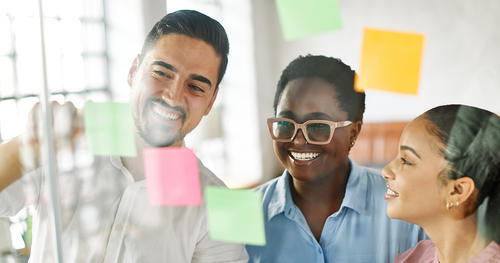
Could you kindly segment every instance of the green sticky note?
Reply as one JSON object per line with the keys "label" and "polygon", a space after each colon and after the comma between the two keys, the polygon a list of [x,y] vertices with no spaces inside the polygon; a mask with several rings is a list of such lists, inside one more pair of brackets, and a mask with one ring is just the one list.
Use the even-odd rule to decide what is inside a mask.
{"label": "green sticky note", "polygon": [[277,10],[279,15],[284,36],[287,41],[327,31],[337,30],[341,28],[341,23],[340,10],[338,0],[276,0]]}
{"label": "green sticky note", "polygon": [[207,186],[205,190],[205,200],[207,208],[207,212],[209,232],[212,239],[216,240],[262,246],[266,244],[265,236],[263,210],[262,205],[262,195],[259,191],[243,190],[232,190],[224,188]]}
{"label": "green sticky note", "polygon": [[137,156],[134,134],[134,125],[130,105],[127,103],[101,103],[87,102],[85,106],[84,120],[85,122],[85,129],[90,148],[93,154],[98,155],[133,156]]}

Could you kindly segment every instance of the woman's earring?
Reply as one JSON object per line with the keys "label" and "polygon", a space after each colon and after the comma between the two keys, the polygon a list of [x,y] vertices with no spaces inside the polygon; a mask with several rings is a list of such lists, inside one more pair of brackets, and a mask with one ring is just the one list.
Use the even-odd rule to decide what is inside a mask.
{"label": "woman's earring", "polygon": [[457,207],[458,207],[460,203],[459,202],[459,201],[454,202],[454,203],[451,201],[447,201],[446,203],[446,207],[448,210],[456,206]]}

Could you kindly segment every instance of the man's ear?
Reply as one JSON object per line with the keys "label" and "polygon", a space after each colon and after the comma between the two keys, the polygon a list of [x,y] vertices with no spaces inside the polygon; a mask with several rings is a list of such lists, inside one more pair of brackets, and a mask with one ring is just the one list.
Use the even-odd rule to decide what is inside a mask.
{"label": "man's ear", "polygon": [[216,87],[216,90],[215,90],[213,95],[209,103],[209,105],[208,105],[204,114],[204,116],[208,115],[209,111],[210,112],[213,105],[216,99],[219,89],[219,87]]}
{"label": "man's ear", "polygon": [[462,177],[455,180],[450,181],[448,190],[450,199],[460,203],[461,204],[473,201],[476,201],[474,200],[470,200],[473,195],[475,189],[475,185],[473,179],[469,177]]}
{"label": "man's ear", "polygon": [[139,66],[140,60],[139,55],[137,55],[134,59],[131,66],[129,70],[128,76],[128,80],[127,80],[130,87],[132,87],[132,83]]}

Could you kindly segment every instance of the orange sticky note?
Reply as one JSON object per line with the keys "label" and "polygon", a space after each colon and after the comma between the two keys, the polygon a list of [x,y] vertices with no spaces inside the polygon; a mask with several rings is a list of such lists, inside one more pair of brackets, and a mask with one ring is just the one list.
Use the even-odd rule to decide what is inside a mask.
{"label": "orange sticky note", "polygon": [[192,151],[188,148],[176,147],[164,147],[162,148],[152,148],[143,150],[143,156],[145,175],[147,182],[148,199],[152,205],[191,206],[196,206],[201,204],[201,192],[198,168],[198,160]]}
{"label": "orange sticky note", "polygon": [[364,31],[361,60],[360,72],[359,77],[355,79],[355,89],[358,91],[369,89],[381,90],[394,92],[415,95],[418,93],[418,87],[422,55],[423,49],[424,35],[420,34],[406,33],[366,28]]}

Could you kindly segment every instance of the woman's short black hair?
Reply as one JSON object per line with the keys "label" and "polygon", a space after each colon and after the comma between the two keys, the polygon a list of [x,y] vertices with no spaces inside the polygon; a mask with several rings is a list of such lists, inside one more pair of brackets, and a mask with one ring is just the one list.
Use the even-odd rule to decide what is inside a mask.
{"label": "woman's short black hair", "polygon": [[274,99],[274,111],[276,115],[277,106],[284,89],[289,82],[295,79],[304,78],[319,78],[331,84],[335,90],[337,95],[337,99],[340,104],[341,109],[347,112],[349,121],[362,121],[365,108],[365,93],[354,91],[354,84],[355,72],[347,65],[340,60],[335,58],[323,56],[309,55],[304,56],[300,56],[292,61],[283,71],[278,83]]}

